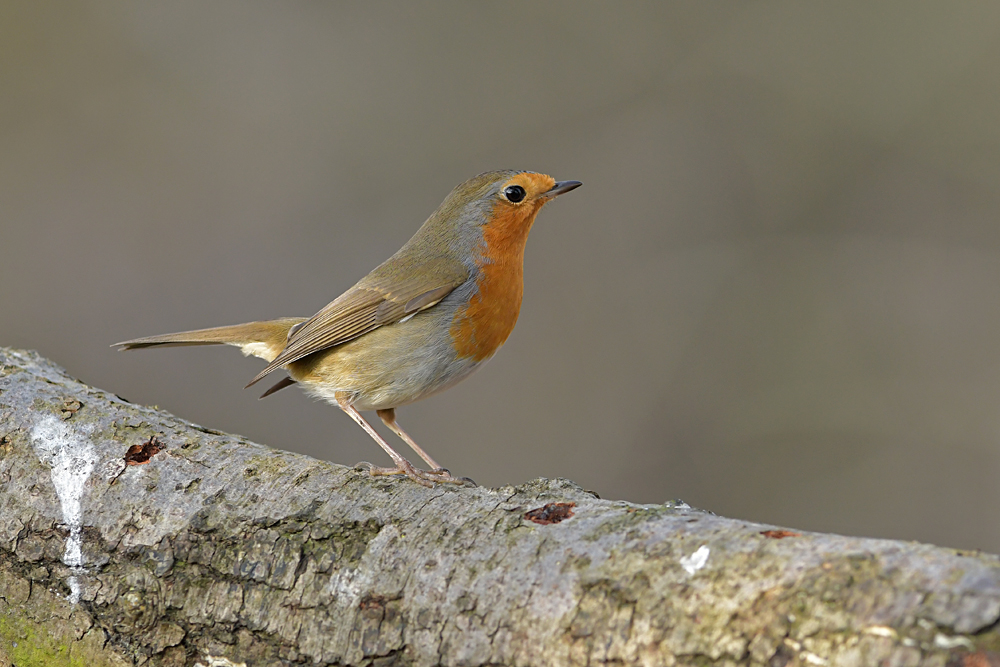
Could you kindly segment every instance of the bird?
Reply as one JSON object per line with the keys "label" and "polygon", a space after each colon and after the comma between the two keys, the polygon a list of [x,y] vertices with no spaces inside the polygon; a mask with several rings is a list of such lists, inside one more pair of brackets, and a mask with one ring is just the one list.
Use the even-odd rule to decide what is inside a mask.
{"label": "bird", "polygon": [[[549,175],[528,171],[501,170],[482,173],[455,187],[402,248],[310,318],[290,317],[132,339],[111,345],[122,350],[156,347],[224,344],[240,348],[244,355],[260,357],[269,363],[246,387],[251,386],[281,368],[288,374],[264,393],[261,398],[296,383],[308,394],[339,407],[373,438],[394,463],[390,468],[363,463],[372,476],[405,476],[428,488],[437,483],[465,483],[468,479],[455,477],[426,453],[397,423],[395,409],[450,388],[484,365],[499,350],[516,325],[522,300],[524,252],[528,234],[540,209],[551,200],[583,185],[578,180],[557,181]],[[360,413],[371,410],[430,467],[422,470],[395,451]]]}

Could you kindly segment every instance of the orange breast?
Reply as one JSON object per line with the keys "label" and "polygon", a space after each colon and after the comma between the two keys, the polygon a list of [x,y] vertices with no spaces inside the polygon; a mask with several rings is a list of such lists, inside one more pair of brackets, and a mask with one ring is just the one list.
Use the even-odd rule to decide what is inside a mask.
{"label": "orange breast", "polygon": [[516,324],[523,294],[523,259],[526,240],[537,211],[534,206],[512,209],[497,204],[490,223],[484,227],[484,252],[477,284],[478,290],[467,307],[456,312],[450,331],[459,357],[469,357],[478,362],[490,357],[504,343]]}

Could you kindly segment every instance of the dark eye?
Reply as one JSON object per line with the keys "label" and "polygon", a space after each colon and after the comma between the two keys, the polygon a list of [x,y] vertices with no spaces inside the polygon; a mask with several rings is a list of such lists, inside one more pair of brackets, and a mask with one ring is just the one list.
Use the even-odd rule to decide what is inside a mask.
{"label": "dark eye", "polygon": [[525,197],[526,193],[523,187],[516,185],[512,185],[505,188],[503,192],[505,196],[510,202],[517,203],[522,201]]}

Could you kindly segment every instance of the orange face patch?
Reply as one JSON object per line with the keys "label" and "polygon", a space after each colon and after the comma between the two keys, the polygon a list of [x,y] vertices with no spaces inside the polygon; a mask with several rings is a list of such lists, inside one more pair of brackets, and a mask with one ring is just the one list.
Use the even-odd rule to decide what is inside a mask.
{"label": "orange face patch", "polygon": [[524,173],[515,176],[500,185],[500,193],[513,184],[524,188],[525,196],[521,202],[513,203],[499,196],[489,220],[483,229],[484,245],[477,284],[478,290],[466,307],[457,312],[450,331],[459,357],[469,357],[478,362],[490,357],[504,343],[516,324],[523,293],[523,255],[528,234],[538,212],[548,199],[544,194],[554,186],[556,180],[544,174]]}

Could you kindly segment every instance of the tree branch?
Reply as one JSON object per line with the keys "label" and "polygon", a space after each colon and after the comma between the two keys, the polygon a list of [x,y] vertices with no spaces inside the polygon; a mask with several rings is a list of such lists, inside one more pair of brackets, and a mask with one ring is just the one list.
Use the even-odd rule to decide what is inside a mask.
{"label": "tree branch", "polygon": [[364,472],[276,450],[196,425],[84,385],[35,353],[0,348],[0,665],[270,665],[579,665],[601,663],[637,665],[904,665],[989,664],[1000,647],[1000,563],[996,557],[917,544],[788,531],[717,516],[682,504],[644,505],[602,500],[565,480],[539,480],[499,490],[442,485],[429,490],[405,479],[371,478]]}

